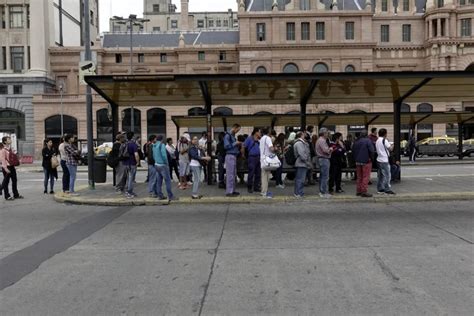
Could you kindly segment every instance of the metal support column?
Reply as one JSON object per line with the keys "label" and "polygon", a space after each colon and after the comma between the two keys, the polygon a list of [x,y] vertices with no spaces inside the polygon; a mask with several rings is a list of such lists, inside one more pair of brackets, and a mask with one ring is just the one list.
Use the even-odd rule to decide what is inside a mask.
{"label": "metal support column", "polygon": [[300,130],[305,130],[306,128],[306,121],[307,123],[306,117],[307,105],[302,103],[300,106]]}
{"label": "metal support column", "polygon": [[396,161],[401,161],[401,143],[400,145],[401,139],[401,111],[402,101],[398,101],[393,104],[394,110],[393,108],[394,116],[394,149],[395,157]]}
{"label": "metal support column", "polygon": [[[86,87],[87,121],[88,157],[88,182],[90,191],[95,189],[94,174],[94,163],[93,122],[93,110],[91,88],[89,85]],[[90,31],[89,1],[84,1],[84,28],[85,58],[86,61],[90,61],[92,58],[91,50]]]}
{"label": "metal support column", "polygon": [[[112,143],[114,144],[119,131],[118,130],[118,115],[119,117],[118,110],[118,106],[114,104],[110,104],[111,108],[112,126]],[[114,167],[113,172],[113,186],[116,186],[116,170]]]}
{"label": "metal support column", "polygon": [[460,123],[458,125],[458,141],[459,139],[458,148],[458,156],[459,160],[463,160],[463,144],[464,128],[464,124]]}
{"label": "metal support column", "polygon": [[[205,103],[206,114],[207,122],[207,130],[208,140],[207,145],[208,157],[212,157],[212,143],[213,139],[212,134],[212,100],[209,91],[208,87],[207,82],[201,81],[199,83],[201,90]],[[212,158],[208,163],[207,169],[208,167],[208,186],[213,184],[212,178],[213,180],[214,162]]]}

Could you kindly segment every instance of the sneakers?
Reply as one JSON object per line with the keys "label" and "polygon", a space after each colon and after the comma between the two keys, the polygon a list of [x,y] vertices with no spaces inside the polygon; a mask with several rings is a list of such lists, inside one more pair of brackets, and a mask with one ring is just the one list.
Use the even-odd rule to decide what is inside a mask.
{"label": "sneakers", "polygon": [[254,192],[253,188],[249,187],[248,189],[248,193],[251,194],[255,193]]}
{"label": "sneakers", "polygon": [[156,198],[159,196],[155,195],[157,194],[151,193],[149,195],[150,198]]}
{"label": "sneakers", "polygon": [[321,193],[319,194],[320,198],[324,198],[327,199],[331,198],[331,195],[329,194],[325,194]]}
{"label": "sneakers", "polygon": [[238,192],[234,192],[232,193],[226,194],[226,197],[236,197],[240,196],[240,193]]}
{"label": "sneakers", "polygon": [[390,190],[388,191],[386,191],[385,194],[390,195],[396,195],[396,193]]}
{"label": "sneakers", "polygon": [[277,185],[276,188],[283,189],[286,187],[282,184],[281,185]]}
{"label": "sneakers", "polygon": [[125,195],[126,198],[128,199],[132,199],[136,197],[137,197],[137,195],[133,193],[128,193],[128,191]]}
{"label": "sneakers", "polygon": [[201,195],[192,195],[192,199],[195,200],[199,200],[203,198],[203,196]]}
{"label": "sneakers", "polygon": [[164,196],[160,196],[162,197],[158,197],[158,200],[163,201],[164,200],[168,200],[168,198]]}
{"label": "sneakers", "polygon": [[303,196],[296,194],[294,194],[294,197],[297,199],[303,199]]}
{"label": "sneakers", "polygon": [[386,192],[384,191],[377,191],[377,194],[381,195],[385,195]]}
{"label": "sneakers", "polygon": [[178,201],[179,199],[180,198],[174,196],[170,198],[167,200],[171,202],[172,201]]}
{"label": "sneakers", "polygon": [[336,193],[340,193],[338,194],[343,193],[345,192],[345,191],[341,189],[339,190],[337,190]]}
{"label": "sneakers", "polygon": [[268,199],[272,199],[273,198],[273,194],[270,192],[268,192],[263,196]]}

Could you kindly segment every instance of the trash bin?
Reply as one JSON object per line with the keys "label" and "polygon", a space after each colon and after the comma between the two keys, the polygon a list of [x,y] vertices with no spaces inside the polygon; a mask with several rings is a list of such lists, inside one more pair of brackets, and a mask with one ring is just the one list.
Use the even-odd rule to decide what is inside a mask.
{"label": "trash bin", "polygon": [[103,155],[99,156],[96,156],[94,162],[94,179],[95,183],[106,183],[107,173],[107,156]]}

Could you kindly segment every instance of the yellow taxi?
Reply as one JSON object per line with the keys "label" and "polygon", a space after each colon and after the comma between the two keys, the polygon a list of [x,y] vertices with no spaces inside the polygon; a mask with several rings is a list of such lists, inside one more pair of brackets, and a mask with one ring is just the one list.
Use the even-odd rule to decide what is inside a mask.
{"label": "yellow taxi", "polygon": [[458,143],[456,139],[451,137],[444,136],[442,137],[430,137],[417,142],[417,145],[433,145],[452,144],[456,144]]}

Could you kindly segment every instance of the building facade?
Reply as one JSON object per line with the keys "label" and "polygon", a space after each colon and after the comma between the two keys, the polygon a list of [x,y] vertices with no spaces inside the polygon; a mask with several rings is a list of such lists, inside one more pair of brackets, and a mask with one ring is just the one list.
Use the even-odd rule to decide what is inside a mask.
{"label": "building facade", "polygon": [[[14,133],[17,137],[19,154],[27,156],[35,154],[35,138],[34,112],[32,101],[34,95],[54,94],[59,92],[55,75],[51,70],[50,63],[49,47],[72,46],[83,46],[82,32],[83,22],[83,1],[73,0],[0,0],[0,128],[1,133]],[[98,0],[90,0],[91,32],[94,39],[99,34],[98,21]]]}
{"label": "building facade", "polygon": [[[189,0],[180,0],[181,8],[181,12],[176,12],[176,6],[172,0],[143,0],[144,6],[144,10],[143,15],[144,19],[151,20],[143,25],[134,27],[134,32],[166,32],[185,31],[208,30],[217,30],[234,29],[238,28],[238,24],[237,13],[231,9],[221,12],[189,12]],[[110,18],[110,32],[117,33],[127,32],[129,26],[117,23],[115,18]]]}
{"label": "building facade", "polygon": [[[239,30],[202,30],[161,33],[145,33],[134,35],[133,74],[140,74],[246,73],[315,72],[432,71],[474,70],[474,37],[472,31],[472,22],[474,18],[474,2],[467,0],[447,0],[427,3],[411,0],[394,2],[383,0],[361,4],[360,0],[331,3],[322,3],[318,1],[292,0],[273,1],[256,0],[252,1],[239,1]],[[75,67],[80,58],[80,48],[57,48],[50,49],[51,69],[57,78],[61,77],[67,87],[64,94],[65,112],[71,119],[79,138],[86,138],[86,121],[84,88],[78,84]],[[150,134],[163,134],[176,139],[177,133],[171,117],[177,115],[196,115],[202,113],[202,108],[191,107],[187,109],[170,105],[165,108],[153,107],[142,107],[135,109],[135,132],[144,139]],[[98,73],[103,75],[130,74],[129,53],[129,36],[122,34],[105,34],[101,46],[93,48],[97,57]],[[57,117],[60,100],[57,94],[43,94],[34,97],[35,134],[38,140],[51,135],[51,117]],[[331,112],[335,113],[392,111],[393,104],[352,104],[334,105],[314,104],[308,106],[308,113]],[[214,108],[215,113],[237,114],[278,113],[297,113],[300,107],[281,105],[264,107],[242,105],[224,109],[217,104]],[[403,104],[403,112],[456,111],[474,111],[474,104],[467,102],[437,103]],[[94,100],[96,119],[94,123],[94,136],[103,140],[111,139],[111,123],[107,117],[107,103],[96,96]],[[456,135],[456,126],[418,124],[416,132],[419,138],[449,134]],[[130,108],[121,108],[120,129],[130,129]],[[361,126],[330,126],[346,135],[350,133],[355,134],[361,131]],[[466,137],[472,138],[473,128],[466,131]],[[409,127],[403,127],[405,138]],[[204,126],[191,132],[205,130]],[[390,133],[393,127],[387,126]]]}

